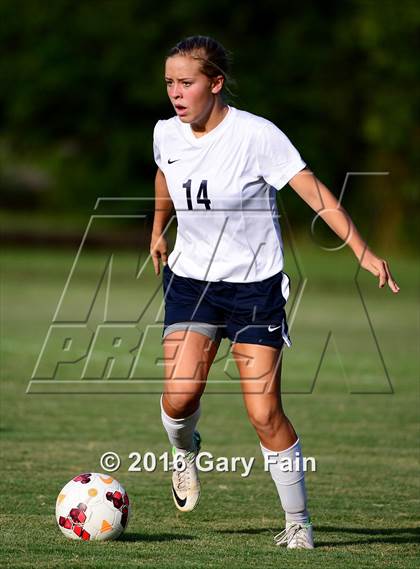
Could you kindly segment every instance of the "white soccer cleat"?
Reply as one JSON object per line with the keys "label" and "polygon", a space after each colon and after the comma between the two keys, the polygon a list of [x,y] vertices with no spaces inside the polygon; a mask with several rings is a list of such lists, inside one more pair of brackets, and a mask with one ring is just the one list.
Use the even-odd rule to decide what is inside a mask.
{"label": "white soccer cleat", "polygon": [[175,505],[180,511],[185,512],[192,511],[196,506],[199,500],[200,494],[200,482],[198,476],[198,470],[196,464],[196,458],[199,452],[201,444],[201,438],[198,432],[194,431],[194,440],[195,450],[187,452],[173,450],[174,460],[174,469],[172,477],[172,493]]}
{"label": "white soccer cleat", "polygon": [[277,546],[287,544],[287,548],[294,549],[314,549],[313,530],[312,522],[306,523],[286,522],[286,528],[274,537]]}

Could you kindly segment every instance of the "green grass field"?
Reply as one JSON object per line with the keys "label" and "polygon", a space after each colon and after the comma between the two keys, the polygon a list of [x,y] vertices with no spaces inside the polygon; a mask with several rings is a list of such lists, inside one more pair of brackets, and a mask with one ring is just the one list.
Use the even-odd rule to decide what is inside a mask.
{"label": "green grass field", "polygon": [[[286,270],[292,279],[292,293],[288,304],[293,348],[286,351],[283,367],[284,406],[302,439],[304,454],[316,457],[318,471],[306,475],[310,509],[315,529],[316,551],[289,551],[273,546],[272,535],[282,529],[283,523],[274,486],[264,469],[256,437],[246,417],[231,363],[226,365],[229,344],[223,343],[210,376],[200,426],[204,449],[216,456],[256,456],[256,465],[248,478],[241,478],[240,473],[202,473],[202,498],[196,511],[183,515],[175,509],[170,492],[170,475],[159,468],[154,473],[128,472],[130,451],[162,453],[169,448],[160,421],[158,383],[127,394],[95,392],[90,384],[84,394],[60,392],[61,380],[80,377],[80,367],[70,366],[52,382],[58,393],[25,393],[72,264],[75,252],[9,249],[3,252],[1,427],[2,440],[1,515],[2,567],[63,567],[157,567],[162,568],[195,567],[293,567],[330,568],[413,567],[418,564],[419,542],[418,428],[419,424],[417,274],[414,259],[399,257],[388,259],[401,289],[399,296],[377,288],[376,280],[364,271],[359,279],[367,314],[355,287],[356,264],[350,252],[326,253],[310,243],[297,249],[301,268],[308,279],[303,295],[299,298],[297,269],[291,254],[287,255]],[[56,496],[63,485],[79,472],[98,471],[100,455],[108,449],[120,453],[123,465],[115,475],[125,486],[132,501],[132,516],[126,532],[120,541],[105,543],[70,542],[57,529],[54,514]],[[114,317],[129,318],[159,289],[149,266],[140,284],[132,278],[139,260],[124,252],[113,265]],[[103,253],[88,253],[65,300],[62,317],[70,321],[98,284],[98,276],[103,269]],[[160,376],[154,363],[161,350],[158,336],[143,349],[142,375]],[[143,316],[142,323],[151,323],[161,300],[159,291]],[[100,321],[104,293],[100,291],[90,318],[93,326]],[[98,366],[104,360],[104,352],[99,349],[93,356]],[[333,334],[322,358],[329,331]]]}

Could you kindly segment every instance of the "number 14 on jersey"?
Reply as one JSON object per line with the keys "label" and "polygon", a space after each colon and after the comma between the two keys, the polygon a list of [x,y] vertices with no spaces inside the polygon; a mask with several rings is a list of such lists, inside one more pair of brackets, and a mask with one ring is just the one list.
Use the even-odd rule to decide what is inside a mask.
{"label": "number 14 on jersey", "polygon": [[[204,204],[207,211],[211,209],[210,205],[212,201],[208,198],[207,189],[207,180],[202,180],[199,187],[198,192],[196,196],[196,200],[197,204]],[[186,196],[188,208],[190,210],[194,210],[193,206],[191,194],[192,190],[192,180],[190,179],[182,185],[186,190]]]}

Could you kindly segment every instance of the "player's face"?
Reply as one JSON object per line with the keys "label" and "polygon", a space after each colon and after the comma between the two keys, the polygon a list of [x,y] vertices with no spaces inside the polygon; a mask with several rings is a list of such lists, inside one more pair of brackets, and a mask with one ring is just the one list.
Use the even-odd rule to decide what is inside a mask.
{"label": "player's face", "polygon": [[199,123],[210,113],[215,102],[216,96],[221,87],[218,81],[213,81],[201,72],[199,61],[189,56],[176,55],[171,57],[166,60],[165,71],[165,78],[168,96],[177,114],[182,122],[189,123]]}

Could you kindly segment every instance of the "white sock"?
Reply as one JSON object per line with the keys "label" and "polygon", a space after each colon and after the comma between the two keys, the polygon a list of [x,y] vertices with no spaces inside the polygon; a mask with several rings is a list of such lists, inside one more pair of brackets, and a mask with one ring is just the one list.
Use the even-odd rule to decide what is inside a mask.
{"label": "white sock", "polygon": [[[307,501],[304,477],[302,453],[299,438],[292,446],[287,449],[280,451],[271,451],[267,449],[260,443],[265,463],[265,469],[269,470],[278,492],[283,509],[285,512],[287,522],[307,523],[309,520],[309,516],[306,505]],[[290,464],[290,470],[285,470],[285,466]]]}
{"label": "white sock", "polygon": [[177,451],[187,451],[194,450],[193,434],[201,413],[201,409],[200,407],[191,415],[187,417],[178,419],[173,418],[166,414],[165,410],[163,409],[162,398],[161,396],[161,416],[163,425],[167,433],[171,445],[175,447]]}

